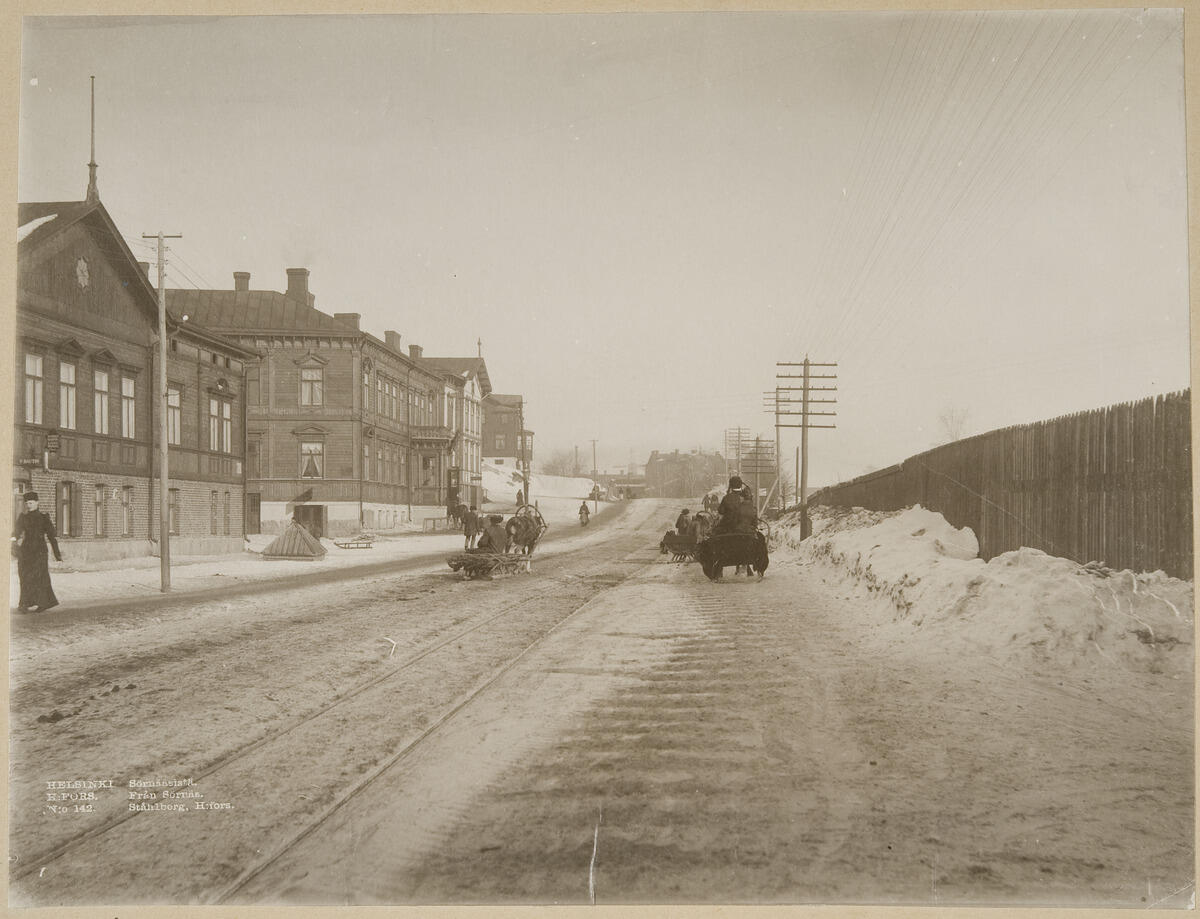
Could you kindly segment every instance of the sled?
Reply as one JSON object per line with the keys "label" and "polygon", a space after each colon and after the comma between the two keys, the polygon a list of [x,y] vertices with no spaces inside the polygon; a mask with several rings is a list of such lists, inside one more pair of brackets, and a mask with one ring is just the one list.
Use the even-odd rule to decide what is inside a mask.
{"label": "sled", "polygon": [[711,535],[696,547],[695,557],[700,563],[705,575],[712,581],[721,580],[724,568],[730,566],[747,566],[747,574],[752,568],[761,579],[769,564],[766,537],[760,532],[749,533],[725,533]]}
{"label": "sled", "polygon": [[670,554],[672,561],[679,562],[694,560],[697,547],[696,542],[689,536],[682,536],[672,532],[666,532],[660,545],[663,554]]}
{"label": "sled", "polygon": [[507,575],[516,573],[524,567],[526,571],[530,570],[530,561],[528,556],[484,551],[466,551],[449,557],[446,562],[453,571],[462,571],[464,579],[484,578],[489,579],[498,575]]}
{"label": "sled", "polygon": [[333,539],[334,544],[340,548],[345,549],[369,549],[373,547],[373,543],[375,538],[373,534],[361,533],[352,537],[340,538]]}

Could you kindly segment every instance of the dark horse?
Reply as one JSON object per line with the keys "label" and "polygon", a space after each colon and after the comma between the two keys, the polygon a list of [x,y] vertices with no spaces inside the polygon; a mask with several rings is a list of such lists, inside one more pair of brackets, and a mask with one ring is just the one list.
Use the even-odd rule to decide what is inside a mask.
{"label": "dark horse", "polygon": [[504,525],[507,538],[506,551],[513,551],[526,556],[532,555],[535,545],[548,527],[538,510],[531,505],[525,505]]}
{"label": "dark horse", "polygon": [[752,533],[726,533],[712,535],[699,544],[694,555],[700,563],[705,575],[712,581],[721,580],[724,567],[732,565],[746,565],[752,567],[761,579],[769,564],[766,538],[759,532]]}

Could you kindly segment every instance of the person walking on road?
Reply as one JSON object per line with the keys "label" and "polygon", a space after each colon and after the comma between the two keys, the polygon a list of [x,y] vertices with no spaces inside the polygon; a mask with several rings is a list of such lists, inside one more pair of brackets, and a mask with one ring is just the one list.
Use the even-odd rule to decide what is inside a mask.
{"label": "person walking on road", "polygon": [[478,539],[481,530],[480,519],[478,514],[476,505],[472,504],[468,510],[462,515],[463,529],[465,539],[464,548],[468,550],[474,548]]}
{"label": "person walking on road", "polygon": [[578,512],[581,527],[586,527],[589,521],[590,513],[586,501],[582,502]]}
{"label": "person walking on road", "polygon": [[13,533],[14,552],[18,561],[18,571],[20,586],[19,611],[39,612],[58,606],[58,601],[52,589],[48,567],[47,540],[52,548],[56,561],[62,561],[53,523],[46,514],[38,510],[39,496],[34,492],[27,492],[24,496],[25,511],[18,516]]}

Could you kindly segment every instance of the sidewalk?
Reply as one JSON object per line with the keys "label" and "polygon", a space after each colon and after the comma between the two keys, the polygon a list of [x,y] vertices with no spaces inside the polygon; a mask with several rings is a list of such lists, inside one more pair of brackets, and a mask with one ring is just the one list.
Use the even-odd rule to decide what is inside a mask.
{"label": "sidewalk", "polygon": [[[260,553],[275,537],[263,533],[247,537],[247,552],[234,555],[178,557],[171,559],[171,594],[163,594],[160,589],[160,565],[157,556],[86,562],[71,562],[69,542],[62,543],[64,562],[50,561],[51,580],[63,609],[85,609],[127,600],[135,603],[261,584],[265,590],[270,582],[301,579],[336,580],[339,572],[364,572],[404,563],[410,568],[423,561],[440,566],[445,557],[463,548],[462,532],[425,533],[415,530],[378,537],[370,549],[340,549],[328,538],[320,540],[327,551],[325,558],[310,560],[263,559]],[[579,502],[569,499],[570,507],[558,507],[562,499],[543,499],[540,503],[550,528],[543,542],[550,542],[579,530],[577,520],[570,519]],[[15,560],[10,563],[10,608],[15,609],[20,592]],[[600,524],[615,517],[626,504],[607,504],[592,520]]]}

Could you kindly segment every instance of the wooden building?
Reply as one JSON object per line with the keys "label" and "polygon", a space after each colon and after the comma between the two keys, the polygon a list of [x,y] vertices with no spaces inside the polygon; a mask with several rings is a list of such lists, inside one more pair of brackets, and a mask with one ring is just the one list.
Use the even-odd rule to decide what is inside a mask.
{"label": "wooden building", "polygon": [[[451,446],[449,487],[462,503],[479,507],[482,501],[482,447],[483,401],[491,392],[491,385],[484,359],[480,356],[472,358],[421,357],[424,364],[445,374],[447,378],[444,383],[445,421],[456,434]],[[454,495],[448,494],[447,501],[453,500]]]}
{"label": "wooden building", "polygon": [[168,290],[168,308],[176,316],[186,313],[259,356],[247,373],[247,531],[277,532],[293,517],[318,535],[344,535],[365,529],[385,531],[410,520],[443,515],[457,446],[454,405],[462,402],[467,379],[422,360],[421,347],[412,344],[405,354],[397,332],[388,330],[382,340],[360,329],[360,313],[328,313],[316,310],[307,268],[287,269],[287,291],[251,290],[249,273],[235,272],[233,290]]}
{"label": "wooden building", "polygon": [[[94,177],[84,201],[19,204],[13,495],[15,511],[24,492],[37,491],[42,509],[52,517],[68,558],[113,558],[157,553],[159,530],[158,465],[161,398],[156,398],[159,353],[157,292],[95,192]],[[193,322],[169,322],[168,407],[170,529],[174,555],[233,553],[244,548],[244,363],[254,355]]]}
{"label": "wooden building", "polygon": [[[483,401],[484,415],[482,429],[482,442],[483,458],[496,465],[518,471],[530,469],[533,461],[533,432],[524,426],[524,400],[522,395],[490,393]],[[510,495],[491,497],[507,501]]]}

